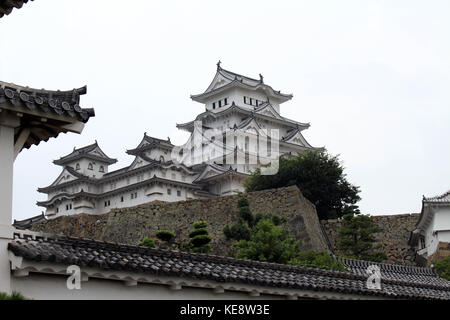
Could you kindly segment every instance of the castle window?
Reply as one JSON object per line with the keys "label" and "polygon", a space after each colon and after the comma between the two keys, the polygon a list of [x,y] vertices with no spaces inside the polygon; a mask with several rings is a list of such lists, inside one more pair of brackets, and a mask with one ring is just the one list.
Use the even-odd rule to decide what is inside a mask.
{"label": "castle window", "polygon": [[93,170],[93,164],[91,163],[89,163],[88,168],[88,170]]}
{"label": "castle window", "polygon": [[171,195],[171,190],[169,187],[167,190],[167,194],[170,195]]}
{"label": "castle window", "polygon": [[56,208],[55,212],[58,213],[59,211],[59,207],[56,207]]}
{"label": "castle window", "polygon": [[99,171],[100,172],[104,173],[105,171],[104,170],[104,166],[100,166]]}
{"label": "castle window", "polygon": [[213,108],[214,110],[216,106],[215,102],[212,104]]}
{"label": "castle window", "polygon": [[247,97],[246,96],[242,97],[244,98],[244,103],[247,104]]}
{"label": "castle window", "polygon": [[121,202],[124,202],[124,198],[125,197],[121,196]]}
{"label": "castle window", "polygon": [[220,99],[218,102],[219,108],[222,106],[222,102]]}
{"label": "castle window", "polygon": [[76,165],[76,169],[75,167],[76,170],[80,170],[80,165],[78,162]]}
{"label": "castle window", "polygon": [[177,196],[179,196],[180,198],[181,194],[181,190],[177,190]]}
{"label": "castle window", "polygon": [[224,101],[224,105],[227,105],[228,103],[227,98],[225,98]]}
{"label": "castle window", "polygon": [[160,158],[160,162],[165,162],[164,156],[161,155]]}
{"label": "castle window", "polygon": [[251,97],[250,100],[249,104],[252,105],[253,105],[253,99]]}

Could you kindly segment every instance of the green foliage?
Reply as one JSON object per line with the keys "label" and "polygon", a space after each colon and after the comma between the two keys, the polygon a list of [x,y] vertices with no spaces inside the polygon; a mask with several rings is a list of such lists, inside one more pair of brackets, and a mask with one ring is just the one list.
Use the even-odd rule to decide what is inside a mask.
{"label": "green foliage", "polygon": [[262,219],[268,219],[272,221],[276,226],[280,225],[286,222],[286,218],[273,214],[269,213],[257,213],[254,219],[254,223],[256,224]]}
{"label": "green foliage", "polygon": [[211,237],[207,234],[201,234],[203,235],[198,235],[192,238],[191,239],[191,243],[192,243],[194,248],[203,247],[201,246],[207,245],[210,241],[211,243]]}
{"label": "green foliage", "polygon": [[197,228],[199,229],[194,229],[193,231],[189,233],[189,238],[192,238],[198,235],[207,235],[208,233],[208,232],[207,228]]}
{"label": "green foliage", "polygon": [[369,261],[380,262],[387,259],[386,253],[379,251],[380,245],[373,246],[377,242],[373,234],[383,230],[375,223],[374,223],[371,217],[365,215],[353,216],[352,214],[348,214],[343,217],[343,224],[338,233],[338,249],[346,256],[350,258],[361,259]]}
{"label": "green foliage", "polygon": [[28,300],[23,295],[17,292],[12,292],[11,296],[5,293],[0,293],[0,300]]}
{"label": "green foliage", "polygon": [[228,240],[232,239],[237,240],[249,240],[250,238],[250,228],[241,220],[239,220],[238,223],[233,224],[231,227],[227,225],[224,229],[223,231],[225,235],[225,236]]}
{"label": "green foliage", "polygon": [[249,207],[249,202],[247,198],[246,197],[242,197],[238,200],[238,204],[237,204],[239,208],[244,207]]}
{"label": "green foliage", "polygon": [[154,239],[147,237],[146,237],[141,241],[140,245],[147,247],[154,248],[156,247],[156,244]]}
{"label": "green foliage", "polygon": [[442,278],[450,281],[450,256],[448,256],[434,263],[434,267],[438,275]]}
{"label": "green foliage", "polygon": [[345,269],[344,265],[340,262],[332,257],[327,251],[320,251],[316,252],[316,251],[311,250],[309,251],[301,252],[294,258],[288,262],[290,264],[308,267],[311,267],[325,269],[340,271],[344,271]]}
{"label": "green foliage", "polygon": [[241,240],[235,243],[233,247],[237,248],[236,258],[246,259],[271,262],[286,263],[291,260],[294,259],[297,254],[299,241],[290,235],[288,231],[283,229],[279,226],[275,226],[271,220],[267,219],[262,219],[252,228],[251,233],[250,240]]}
{"label": "green foliage", "polygon": [[238,213],[239,217],[244,221],[250,226],[252,226],[254,222],[254,218],[248,206],[244,206],[239,208]]}
{"label": "green foliage", "polygon": [[332,156],[325,152],[310,151],[306,151],[297,156],[288,158],[280,157],[279,169],[276,175],[261,175],[261,171],[258,168],[245,182],[246,192],[297,185],[305,197],[315,205],[320,220],[325,219],[337,218],[349,213],[358,214],[360,209],[355,205],[360,199],[358,193],[360,192],[359,187],[352,185],[347,181],[344,173],[344,169],[337,156]]}
{"label": "green foliage", "polygon": [[172,232],[165,230],[161,230],[156,233],[156,237],[162,241],[168,242],[172,241],[175,237],[175,234]]}
{"label": "green foliage", "polygon": [[193,223],[193,227],[196,229],[205,228],[207,227],[207,222],[205,221],[197,221]]}
{"label": "green foliage", "polygon": [[190,251],[196,253],[208,253],[211,248],[210,246],[211,238],[208,234],[207,225],[207,221],[198,221],[193,223],[194,230],[189,234],[190,239],[189,243],[183,245],[186,251]]}

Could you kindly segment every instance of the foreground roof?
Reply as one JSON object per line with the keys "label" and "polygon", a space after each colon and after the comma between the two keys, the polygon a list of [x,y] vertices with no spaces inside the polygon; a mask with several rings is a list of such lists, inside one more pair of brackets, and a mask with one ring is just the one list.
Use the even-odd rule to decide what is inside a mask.
{"label": "foreground roof", "polygon": [[111,271],[122,271],[163,277],[167,276],[211,281],[221,285],[226,283],[278,288],[285,288],[342,294],[391,298],[416,299],[450,299],[450,282],[439,278],[429,268],[414,268],[397,265],[381,265],[381,290],[367,289],[366,284],[368,275],[363,272],[367,262],[354,262],[354,260],[344,260],[350,271],[342,272],[270,263],[241,260],[226,257],[179,252],[103,242],[86,239],[57,236],[40,236],[15,233],[16,239],[9,243],[8,248],[13,254],[28,261],[53,263],[65,265],[75,265]]}
{"label": "foreground roof", "polygon": [[32,145],[37,145],[41,141],[47,141],[49,138],[58,136],[60,133],[73,132],[80,133],[84,125],[89,119],[95,115],[94,108],[80,108],[80,95],[86,94],[86,86],[80,88],[67,91],[55,91],[25,87],[10,83],[0,81],[0,109],[20,118],[20,124],[14,138],[15,142],[20,140],[23,148],[28,148]]}
{"label": "foreground roof", "polygon": [[[0,18],[4,16],[5,15],[9,15],[12,11],[15,8],[19,9],[20,8],[24,5],[23,4],[28,2],[28,0],[1,0],[0,3]],[[34,0],[30,0],[32,1]]]}

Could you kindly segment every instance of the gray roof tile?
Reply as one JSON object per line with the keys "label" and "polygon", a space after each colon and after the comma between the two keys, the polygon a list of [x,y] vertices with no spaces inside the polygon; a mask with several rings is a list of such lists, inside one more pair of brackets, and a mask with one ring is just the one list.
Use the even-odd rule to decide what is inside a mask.
{"label": "gray roof tile", "polygon": [[54,238],[16,239],[9,243],[8,249],[16,255],[29,260],[55,262],[107,269],[162,275],[204,279],[219,282],[234,282],[251,284],[262,286],[283,287],[374,296],[382,296],[394,298],[419,299],[450,299],[450,282],[439,278],[432,270],[424,268],[417,268],[395,265],[379,264],[382,278],[382,290],[373,290],[366,288],[367,274],[363,273],[367,266],[373,263],[347,259],[343,261],[349,268],[349,272],[342,272],[287,265],[241,260],[231,258],[200,254],[194,254],[110,243],[85,239],[55,236]]}

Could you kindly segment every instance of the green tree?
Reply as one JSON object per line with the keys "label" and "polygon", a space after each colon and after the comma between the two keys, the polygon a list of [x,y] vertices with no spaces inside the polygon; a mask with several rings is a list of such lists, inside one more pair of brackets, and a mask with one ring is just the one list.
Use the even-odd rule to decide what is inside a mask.
{"label": "green tree", "polygon": [[237,249],[236,258],[270,262],[285,263],[295,258],[298,252],[298,247],[299,241],[290,235],[288,231],[279,226],[275,226],[271,219],[261,219],[251,230],[251,235],[249,240],[241,240],[232,245]]}
{"label": "green tree", "polygon": [[189,243],[183,245],[183,250],[190,251],[196,253],[208,253],[211,248],[210,246],[211,238],[208,233],[207,226],[207,221],[198,221],[193,223],[193,231],[189,235],[190,240]]}
{"label": "green tree", "polygon": [[344,173],[344,169],[337,156],[332,156],[325,152],[311,151],[306,151],[297,156],[287,158],[281,157],[277,174],[273,175],[261,175],[261,171],[258,168],[245,182],[246,192],[297,185],[305,197],[315,205],[320,220],[325,219],[338,218],[349,213],[358,214],[359,210],[356,204],[360,199],[358,193],[360,192],[359,187],[353,185],[348,182]]}
{"label": "green tree", "polygon": [[147,247],[155,248],[156,246],[155,240],[151,238],[147,237],[146,237],[141,241],[140,245]]}
{"label": "green tree", "polygon": [[351,214],[348,214],[343,217],[343,224],[338,233],[338,240],[337,247],[344,255],[350,258],[360,259],[377,262],[381,262],[387,259],[387,257],[385,253],[379,250],[381,246],[379,245],[374,245],[377,241],[374,236],[375,233],[383,231],[376,223],[374,223],[372,218],[366,215],[361,215],[355,216]]}
{"label": "green tree", "polygon": [[238,201],[237,205],[238,207],[238,221],[234,224],[230,226],[228,224],[223,230],[225,236],[228,240],[232,239],[237,240],[250,240],[250,229],[254,224],[254,220],[255,218],[251,212],[248,199],[242,196]]}
{"label": "green tree", "polygon": [[450,256],[448,256],[434,263],[434,267],[437,273],[440,277],[450,281]]}

